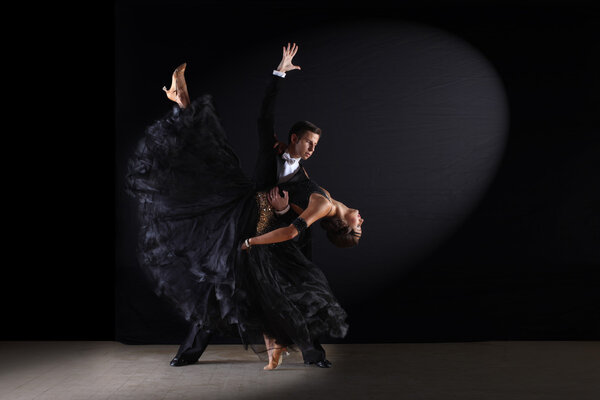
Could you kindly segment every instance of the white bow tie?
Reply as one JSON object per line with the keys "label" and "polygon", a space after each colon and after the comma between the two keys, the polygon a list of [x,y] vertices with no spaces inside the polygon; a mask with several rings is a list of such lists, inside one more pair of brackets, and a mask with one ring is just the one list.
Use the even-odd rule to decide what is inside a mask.
{"label": "white bow tie", "polygon": [[287,163],[291,165],[293,165],[299,162],[300,158],[293,158],[286,152],[284,152],[281,157]]}

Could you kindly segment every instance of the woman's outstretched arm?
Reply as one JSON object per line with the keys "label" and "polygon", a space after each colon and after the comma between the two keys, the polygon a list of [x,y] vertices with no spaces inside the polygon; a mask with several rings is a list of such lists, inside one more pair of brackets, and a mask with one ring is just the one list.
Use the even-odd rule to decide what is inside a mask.
{"label": "woman's outstretched arm", "polygon": [[[327,216],[331,210],[332,205],[330,201],[321,195],[314,193],[311,196],[308,206],[299,216],[305,222],[307,227],[322,218]],[[265,234],[247,239],[250,245],[250,246],[277,243],[293,239],[299,234],[298,228],[293,223],[288,226],[276,229]],[[246,243],[242,244],[242,249],[245,250],[248,248]]]}

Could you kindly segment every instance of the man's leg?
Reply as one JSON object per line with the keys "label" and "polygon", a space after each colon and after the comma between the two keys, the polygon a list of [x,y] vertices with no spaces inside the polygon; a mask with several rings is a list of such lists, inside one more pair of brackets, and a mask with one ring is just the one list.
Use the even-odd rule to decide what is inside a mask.
{"label": "man's leg", "polygon": [[174,366],[180,366],[192,364],[198,361],[198,360],[205,350],[212,335],[212,331],[201,328],[199,323],[193,323],[187,336],[183,343],[181,344],[177,353],[169,365]]}
{"label": "man's leg", "polygon": [[323,368],[327,368],[331,367],[331,362],[326,359],[326,354],[324,349],[321,345],[318,340],[314,340],[311,344],[307,345],[301,347],[304,363],[308,365],[313,364],[317,366]]}

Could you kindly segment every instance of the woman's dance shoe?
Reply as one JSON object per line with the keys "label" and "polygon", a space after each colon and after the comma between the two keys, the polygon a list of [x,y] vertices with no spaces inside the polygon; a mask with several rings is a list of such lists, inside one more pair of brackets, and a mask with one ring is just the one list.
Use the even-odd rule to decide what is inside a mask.
{"label": "woman's dance shoe", "polygon": [[262,369],[267,370],[273,370],[280,366],[281,365],[283,358],[283,354],[286,349],[285,347],[278,347],[273,350],[272,359],[271,359],[269,364]]}

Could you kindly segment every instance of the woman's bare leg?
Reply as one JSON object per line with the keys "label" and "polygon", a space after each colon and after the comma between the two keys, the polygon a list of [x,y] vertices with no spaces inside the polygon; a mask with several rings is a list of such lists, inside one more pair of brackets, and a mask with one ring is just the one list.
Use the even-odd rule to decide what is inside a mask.
{"label": "woman's bare leg", "polygon": [[163,91],[165,91],[169,99],[175,102],[183,109],[187,107],[190,103],[190,101],[188,93],[184,75],[185,69],[187,64],[183,63],[174,70],[172,77],[172,81],[171,88],[167,90],[166,87],[163,87]]}
{"label": "woman's bare leg", "polygon": [[263,334],[268,355],[269,364],[271,363],[272,359],[272,358],[273,349],[275,345],[275,340],[271,338],[265,334]]}
{"label": "woman's bare leg", "polygon": [[283,356],[283,352],[287,349],[284,347],[282,347],[276,344],[275,339],[270,338],[265,334],[263,334],[269,357],[269,364],[262,369],[268,370],[272,370],[276,368],[281,364]]}

